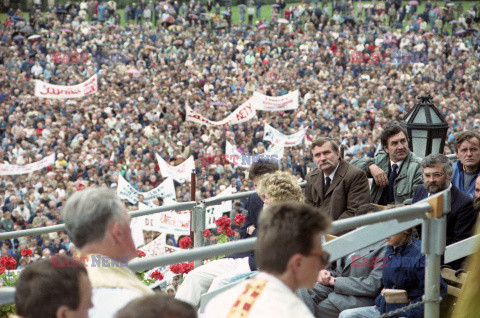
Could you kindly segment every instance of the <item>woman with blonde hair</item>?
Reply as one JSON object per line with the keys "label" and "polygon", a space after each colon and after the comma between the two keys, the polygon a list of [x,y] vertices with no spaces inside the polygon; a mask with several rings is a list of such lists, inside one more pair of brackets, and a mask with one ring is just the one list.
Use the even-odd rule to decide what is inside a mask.
{"label": "woman with blonde hair", "polygon": [[277,171],[278,172],[267,174],[261,178],[259,186],[258,193],[263,201],[265,205],[269,205],[280,202],[291,201],[303,202],[304,200],[301,187],[299,185],[295,177],[287,172]]}

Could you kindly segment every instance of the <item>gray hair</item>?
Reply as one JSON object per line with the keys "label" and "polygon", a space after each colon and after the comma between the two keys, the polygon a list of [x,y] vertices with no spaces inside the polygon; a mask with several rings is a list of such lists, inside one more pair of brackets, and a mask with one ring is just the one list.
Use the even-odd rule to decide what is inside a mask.
{"label": "gray hair", "polygon": [[435,166],[438,164],[442,164],[444,170],[447,177],[447,178],[451,179],[453,171],[453,167],[451,162],[446,155],[437,153],[433,154],[433,153],[425,157],[422,161],[422,166],[423,170],[428,167],[430,168]]}
{"label": "gray hair", "polygon": [[108,224],[112,221],[122,221],[124,211],[120,200],[114,192],[106,188],[90,188],[85,190],[76,192],[68,199],[63,210],[63,217],[65,221],[65,225],[73,243],[79,248],[81,248],[88,243],[94,242],[103,238],[106,232]]}

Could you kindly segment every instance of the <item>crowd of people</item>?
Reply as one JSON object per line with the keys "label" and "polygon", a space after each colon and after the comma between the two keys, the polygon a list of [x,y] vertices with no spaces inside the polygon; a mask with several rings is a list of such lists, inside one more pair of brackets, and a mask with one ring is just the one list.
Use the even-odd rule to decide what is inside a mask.
{"label": "crowd of people", "polygon": [[[380,137],[390,121],[399,121],[416,102],[416,96],[429,94],[450,126],[444,153],[457,153],[463,165],[474,169],[462,171],[455,164],[452,182],[472,197],[480,158],[469,159],[474,149],[469,145],[462,160],[457,136],[465,130],[477,131],[480,125],[479,32],[480,7],[447,4],[441,7],[427,1],[421,6],[392,1],[374,3],[335,1],[332,7],[320,2],[273,6],[271,20],[261,19],[262,4],[248,2],[241,23],[232,24],[231,10],[219,11],[217,3],[142,1],[125,9],[123,17],[113,2],[90,0],[58,5],[50,1],[45,14],[37,5],[32,7],[27,20],[24,13],[6,8],[7,18],[0,26],[0,128],[1,137],[0,160],[5,165],[24,165],[54,154],[55,165],[28,174],[0,176],[1,230],[11,231],[63,223],[62,210],[71,195],[87,187],[100,186],[117,189],[120,174],[139,192],[150,191],[163,181],[155,154],[174,165],[191,156],[195,159],[197,186],[195,194],[197,201],[212,197],[230,185],[237,191],[252,190],[253,185],[245,170],[221,160],[227,141],[243,154],[263,154],[272,143],[263,140],[265,123],[287,135],[305,128],[307,137],[302,145],[287,148],[279,161],[280,169],[294,176],[299,181],[308,180],[307,174],[318,166],[309,140],[330,136],[320,146],[331,143],[330,155],[337,153],[334,143],[345,148],[345,158],[352,162],[374,180],[369,197],[367,188],[355,193],[363,199],[339,212],[340,218],[352,216],[362,203],[399,204],[412,197],[417,184],[429,182],[421,176],[421,160],[406,152],[398,154]],[[300,90],[299,109],[279,112],[258,111],[254,119],[240,124],[210,127],[185,120],[187,106],[211,120],[217,121],[225,118],[256,91],[269,96],[280,96],[294,90]],[[34,259],[55,254],[74,254],[76,247],[65,232],[2,241],[1,255],[15,256],[20,269]],[[94,75],[98,76],[98,92],[80,99],[42,99],[34,96],[34,80],[60,85],[76,85]],[[403,185],[385,192],[393,167],[381,166],[390,159],[409,160],[407,166],[417,171],[416,180],[402,180]],[[322,207],[324,193],[317,195],[314,191],[325,188],[334,194],[334,177],[339,172],[325,167],[332,183],[312,186],[306,194],[307,202]],[[191,201],[189,180],[175,184],[176,202]],[[332,160],[338,164],[351,172],[354,166],[341,159]],[[256,24],[248,23],[253,7],[259,10]],[[27,248],[33,250],[33,257],[24,257],[21,252]],[[205,156],[214,156],[213,164],[202,164]],[[373,157],[382,149],[387,150],[382,160]],[[339,218],[329,206],[327,213],[334,219]],[[399,164],[398,177],[406,170]],[[367,179],[362,176],[362,184],[368,187]],[[454,229],[451,237],[461,236]],[[126,202],[130,210],[138,208]]]}

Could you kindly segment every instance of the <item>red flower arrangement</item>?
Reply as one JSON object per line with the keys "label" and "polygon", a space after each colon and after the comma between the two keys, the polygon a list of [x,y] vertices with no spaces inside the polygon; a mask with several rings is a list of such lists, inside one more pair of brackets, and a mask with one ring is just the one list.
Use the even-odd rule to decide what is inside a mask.
{"label": "red flower arrangement", "polygon": [[179,244],[180,248],[184,249],[188,249],[191,246],[192,242],[191,238],[188,236],[187,236],[180,239]]}
{"label": "red flower arrangement", "polygon": [[186,274],[190,272],[190,271],[194,269],[194,263],[192,262],[188,263],[175,264],[170,266],[170,271],[171,271],[175,274]]}
{"label": "red flower arrangement", "polygon": [[146,256],[146,255],[143,251],[139,250],[137,250],[138,257],[141,258]]}
{"label": "red flower arrangement", "polygon": [[30,249],[25,249],[21,250],[21,256],[23,257],[32,256],[33,254],[32,250]]}
{"label": "red flower arrangement", "polygon": [[150,274],[152,275],[150,275],[152,279],[159,280],[163,280],[164,276],[160,271],[156,270],[155,271]]}
{"label": "red flower arrangement", "polygon": [[205,229],[203,232],[203,237],[207,237],[206,238],[211,236],[211,233],[209,229]]}
{"label": "red flower arrangement", "polygon": [[170,272],[171,270],[174,274],[178,274],[182,273],[182,265],[180,264],[175,264],[170,266]]}
{"label": "red flower arrangement", "polygon": [[224,216],[219,218],[215,221],[216,226],[220,229],[221,228],[230,227],[231,225],[231,221],[228,217]]}
{"label": "red flower arrangement", "polygon": [[16,269],[17,265],[17,263],[15,259],[13,257],[9,256],[2,256],[0,260],[0,266],[6,268],[4,269],[11,270]]}
{"label": "red flower arrangement", "polygon": [[243,214],[237,214],[234,219],[234,221],[237,226],[241,226],[245,221],[245,217],[247,217]]}

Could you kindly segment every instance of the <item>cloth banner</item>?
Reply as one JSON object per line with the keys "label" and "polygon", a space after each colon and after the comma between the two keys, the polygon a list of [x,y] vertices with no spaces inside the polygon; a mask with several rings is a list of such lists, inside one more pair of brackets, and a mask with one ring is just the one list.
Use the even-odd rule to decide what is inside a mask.
{"label": "cloth banner", "polygon": [[273,97],[264,95],[258,92],[254,92],[253,97],[253,103],[256,110],[267,111],[283,111],[297,109],[299,105],[299,92],[297,89],[296,91],[290,92],[286,95]]}
{"label": "cloth banner", "polygon": [[264,153],[256,155],[252,155],[240,154],[236,148],[226,140],[226,147],[225,151],[226,155],[225,159],[234,165],[241,167],[247,168],[253,163],[254,163],[260,159],[267,159],[272,160],[278,163],[283,156],[284,152],[284,146],[273,145]]}
{"label": "cloth banner", "polygon": [[[215,222],[218,218],[222,217],[224,212],[231,212],[232,208],[232,200],[224,201],[218,205],[208,206],[206,209],[206,229],[216,228]],[[230,186],[224,190],[215,197],[220,197],[227,196],[233,194],[233,188]]]}
{"label": "cloth banner", "polygon": [[26,174],[45,168],[54,164],[55,159],[55,155],[53,154],[48,156],[37,162],[24,165],[16,165],[4,164],[0,164],[0,175],[15,175]]}
{"label": "cloth banner", "polygon": [[184,251],[180,248],[179,248],[172,246],[166,244],[166,240],[165,235],[161,235],[154,240],[143,247],[141,249],[146,255],[147,258],[150,257],[158,256],[168,254],[179,251]]}
{"label": "cloth banner", "polygon": [[119,175],[118,182],[117,190],[117,194],[122,200],[124,199],[128,200],[131,204],[137,204],[139,195],[143,195],[144,199],[144,203],[148,204],[151,201],[156,198],[161,197],[165,203],[167,203],[175,200],[176,197],[173,179],[169,178],[165,179],[161,184],[154,189],[147,192],[140,192],[135,189],[128,181],[124,179],[122,175]]}
{"label": "cloth banner", "polygon": [[186,180],[190,180],[191,176],[191,172],[195,169],[195,165],[193,156],[190,157],[181,164],[177,166],[172,166],[169,164],[162,158],[156,153],[156,157],[162,176],[165,177],[170,177],[176,181],[180,183],[185,183]]}
{"label": "cloth banner", "polygon": [[302,144],[306,133],[306,129],[303,129],[298,132],[291,135],[285,135],[275,129],[267,123],[265,123],[264,134],[264,141],[271,141],[273,145],[277,145],[287,147],[293,147]]}
{"label": "cloth banner", "polygon": [[188,106],[186,108],[186,121],[191,121],[200,124],[210,126],[218,126],[239,124],[240,123],[245,122],[255,117],[256,113],[255,109],[253,105],[253,97],[251,97],[228,116],[224,119],[220,121],[214,121],[210,120],[199,114],[195,112]]}
{"label": "cloth banner", "polygon": [[95,74],[84,82],[73,86],[56,85],[45,82],[39,80],[35,80],[35,95],[36,97],[56,99],[79,98],[98,92],[98,82],[97,75]]}

